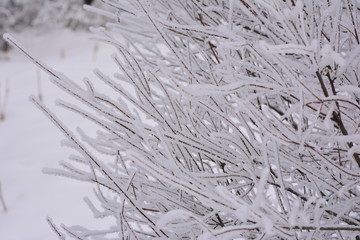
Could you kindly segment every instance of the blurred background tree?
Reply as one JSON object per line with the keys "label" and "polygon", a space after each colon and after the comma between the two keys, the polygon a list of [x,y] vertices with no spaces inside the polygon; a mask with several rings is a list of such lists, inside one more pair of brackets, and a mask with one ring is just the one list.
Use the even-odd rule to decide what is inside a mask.
{"label": "blurred background tree", "polygon": [[[29,1],[23,0],[2,0],[0,3],[0,33],[1,35],[6,32],[14,33],[15,32],[20,32],[26,30],[45,30],[57,28],[69,28],[73,30],[81,30],[86,29],[90,26],[96,26],[105,22],[104,21],[103,17],[84,11],[83,4],[92,5],[99,4],[92,0],[69,0],[65,1],[59,0],[33,0]],[[1,38],[0,41],[0,51],[7,52],[10,48],[9,44]]]}

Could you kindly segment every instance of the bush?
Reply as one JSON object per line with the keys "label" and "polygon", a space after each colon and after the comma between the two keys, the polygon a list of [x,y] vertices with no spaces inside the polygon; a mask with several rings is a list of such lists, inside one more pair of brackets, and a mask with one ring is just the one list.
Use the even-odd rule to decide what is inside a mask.
{"label": "bush", "polygon": [[34,19],[33,24],[38,28],[46,30],[56,28],[66,28],[74,30],[82,29],[86,29],[92,25],[99,25],[104,23],[104,18],[99,15],[90,14],[89,12],[85,12],[83,8],[83,4],[92,4],[93,1],[73,0],[61,1],[63,0],[54,0],[52,1],[43,1],[42,7],[39,10],[36,19]]}
{"label": "bush", "polygon": [[[89,0],[85,1],[81,0],[69,0],[65,1],[59,0],[54,0],[50,1],[46,0],[32,0],[30,5],[29,1],[21,0],[2,0],[0,3],[0,34],[2,35],[6,32],[21,32],[25,30],[34,29],[42,31],[57,28],[57,29],[64,28],[68,28],[74,30],[87,28],[91,25],[99,25],[104,23],[104,19],[101,15],[95,16],[92,14],[86,13],[83,9],[83,3],[96,5],[96,1]],[[0,41],[0,52],[5,52],[9,50],[10,46],[2,38]]]}
{"label": "bush", "polygon": [[[86,197],[86,202],[97,218],[114,217],[114,225],[107,230],[91,231],[79,226],[58,228],[49,220],[61,239],[66,235],[81,239],[115,238],[132,239],[160,238],[181,239],[354,239],[360,230],[359,186],[360,176],[359,95],[359,10],[357,1],[243,1],[207,0],[201,1],[104,1],[117,10],[113,23],[104,28],[92,29],[99,39],[113,45],[117,50],[114,60],[119,68],[119,73],[111,77],[96,69],[98,79],[113,90],[99,93],[90,81],[85,81],[86,87],[82,88],[66,77],[40,64],[52,77],[54,83],[86,105],[81,107],[59,100],[60,105],[83,116],[100,127],[95,139],[78,129],[81,140],[69,130],[39,101],[33,100],[67,136],[69,146],[76,149],[80,155],[61,163],[63,169],[45,171],[89,182],[96,186],[99,209]],[[114,32],[122,34],[124,42]]]}

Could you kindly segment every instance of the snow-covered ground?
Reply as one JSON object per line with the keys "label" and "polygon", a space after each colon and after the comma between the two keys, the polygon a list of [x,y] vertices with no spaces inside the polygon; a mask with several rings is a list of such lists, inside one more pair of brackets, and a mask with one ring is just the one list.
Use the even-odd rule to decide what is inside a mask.
{"label": "snow-covered ground", "polygon": [[[2,185],[2,193],[8,208],[8,212],[4,212],[0,203],[0,240],[43,240],[56,239],[56,237],[46,222],[46,217],[50,216],[56,224],[74,225],[79,224],[90,227],[99,228],[105,222],[98,220],[94,220],[83,200],[84,195],[92,195],[92,187],[87,184],[60,177],[46,175],[42,173],[42,168],[56,167],[59,160],[66,159],[70,150],[60,146],[60,141],[65,138],[59,131],[29,100],[29,95],[37,95],[39,86],[38,81],[40,75],[41,82],[40,86],[44,103],[52,109],[65,124],[72,126],[85,124],[80,118],[55,106],[53,101],[59,98],[65,99],[69,97],[49,81],[45,73],[39,71],[33,63],[18,51],[12,50],[5,57],[0,55],[0,83],[3,88],[7,80],[10,90],[6,108],[6,119],[0,122],[0,181]],[[28,33],[14,35],[31,52],[48,65],[80,83],[85,76],[95,80],[92,70],[96,67],[109,74],[115,71],[114,65],[109,56],[114,51],[111,47],[90,41],[89,34],[62,30],[60,31],[40,34]]]}

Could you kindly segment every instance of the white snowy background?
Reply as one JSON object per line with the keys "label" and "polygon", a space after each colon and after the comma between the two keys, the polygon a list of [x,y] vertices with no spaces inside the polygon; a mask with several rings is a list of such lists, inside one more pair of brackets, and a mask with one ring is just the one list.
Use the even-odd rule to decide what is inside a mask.
{"label": "white snowy background", "polygon": [[[6,119],[0,122],[0,181],[2,185],[2,193],[8,208],[6,213],[0,206],[0,240],[47,240],[56,238],[46,221],[46,217],[50,216],[57,224],[75,225],[80,224],[90,227],[100,228],[105,221],[95,221],[83,200],[84,195],[92,196],[92,188],[88,184],[61,177],[51,176],[42,173],[43,168],[54,167],[58,166],[58,161],[66,159],[71,152],[66,148],[60,145],[63,136],[44,114],[28,100],[31,95],[38,96],[38,80],[40,76],[40,85],[44,103],[48,106],[69,126],[75,126],[84,124],[79,117],[56,107],[54,101],[59,98],[65,99],[69,97],[50,82],[48,76],[40,70],[19,51],[13,49],[1,57],[0,64],[0,80],[2,94],[7,81],[9,89],[9,93],[5,111]],[[74,32],[67,30],[58,30],[44,33],[26,32],[14,35],[27,49],[44,62],[53,68],[80,83],[84,77],[95,78],[92,72],[95,66],[109,73],[114,71],[114,65],[109,56],[114,50],[109,46],[97,43],[89,39],[89,34],[80,31]]]}

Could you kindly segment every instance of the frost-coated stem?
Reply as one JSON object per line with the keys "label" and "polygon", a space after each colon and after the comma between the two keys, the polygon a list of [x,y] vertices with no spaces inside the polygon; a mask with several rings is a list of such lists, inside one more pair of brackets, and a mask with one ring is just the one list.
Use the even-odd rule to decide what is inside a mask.
{"label": "frost-coated stem", "polygon": [[7,206],[4,199],[2,191],[2,185],[0,181],[0,201],[3,208],[4,212],[7,212],[8,210]]}
{"label": "frost-coated stem", "polygon": [[6,113],[7,103],[10,91],[9,88],[9,82],[10,81],[6,80],[4,86],[1,83],[0,86],[0,121],[1,121],[5,120],[6,116]]}

